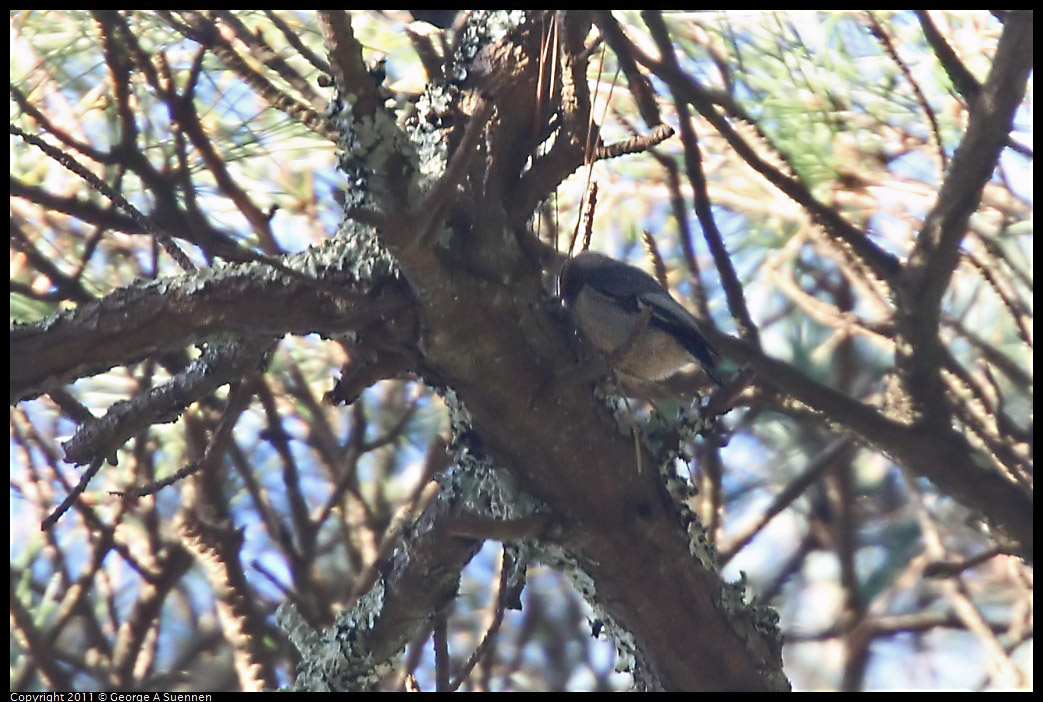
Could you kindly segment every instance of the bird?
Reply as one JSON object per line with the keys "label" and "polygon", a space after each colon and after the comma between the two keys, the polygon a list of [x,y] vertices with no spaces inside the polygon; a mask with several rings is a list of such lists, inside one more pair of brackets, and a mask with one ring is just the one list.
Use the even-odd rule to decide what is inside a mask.
{"label": "bird", "polygon": [[569,317],[587,340],[610,361],[616,371],[643,381],[661,381],[696,362],[717,386],[724,385],[715,363],[720,356],[703,334],[695,317],[672,297],[653,277],[640,269],[597,252],[585,251],[566,262],[560,275],[559,290]]}

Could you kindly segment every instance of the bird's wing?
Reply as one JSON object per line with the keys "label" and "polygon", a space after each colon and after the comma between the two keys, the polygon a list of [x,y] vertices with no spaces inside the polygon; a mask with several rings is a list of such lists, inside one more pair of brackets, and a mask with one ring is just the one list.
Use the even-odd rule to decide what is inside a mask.
{"label": "bird's wing", "polygon": [[717,351],[701,332],[697,321],[692,314],[661,289],[654,292],[645,293],[637,296],[638,307],[649,307],[652,311],[650,323],[675,337],[691,355],[700,361],[709,376],[720,385],[724,384],[716,373],[715,360],[720,357]]}

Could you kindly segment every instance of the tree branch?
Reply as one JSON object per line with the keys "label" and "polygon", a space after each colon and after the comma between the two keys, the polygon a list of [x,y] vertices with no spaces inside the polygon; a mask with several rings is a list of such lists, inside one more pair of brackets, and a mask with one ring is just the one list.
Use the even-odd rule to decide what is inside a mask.
{"label": "tree branch", "polygon": [[[104,298],[35,324],[14,326],[10,335],[11,368],[10,385],[12,404],[72,380],[106,371],[115,366],[133,363],[157,353],[178,349],[220,334],[272,335],[319,333],[329,334],[359,329],[391,319],[409,306],[406,296],[390,291],[378,297],[368,297],[362,287],[353,292],[350,278],[345,280],[341,296],[332,296],[300,279],[290,279],[259,266],[249,265],[170,280],[163,279],[118,290]],[[307,262],[312,251],[284,260]]]}
{"label": "tree branch", "polygon": [[945,406],[943,385],[939,370],[942,364],[939,330],[941,304],[959,260],[960,248],[966,234],[968,221],[980,202],[982,193],[997,164],[1011,129],[1015,112],[1021,102],[1032,66],[1033,28],[1032,11],[1014,11],[1009,17],[1001,36],[993,66],[978,98],[971,107],[967,131],[952,160],[951,167],[939,191],[937,201],[924,222],[903,275],[897,321],[898,329],[904,343],[899,344],[897,362],[904,372],[908,391],[917,403],[915,421],[929,422],[942,431],[948,431],[948,420],[937,410]]}

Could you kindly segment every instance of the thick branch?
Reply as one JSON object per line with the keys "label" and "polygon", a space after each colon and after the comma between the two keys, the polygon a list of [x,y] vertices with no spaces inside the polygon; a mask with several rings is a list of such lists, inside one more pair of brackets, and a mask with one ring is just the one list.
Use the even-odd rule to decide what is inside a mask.
{"label": "thick branch", "polygon": [[169,381],[131,399],[115,403],[103,417],[89,420],[81,424],[73,438],[63,444],[66,461],[75,464],[85,464],[93,460],[110,456],[128,440],[154,424],[175,421],[187,406],[214,393],[219,387],[263,368],[262,358],[273,349],[275,342],[269,338],[236,342],[228,342],[211,347],[199,358]]}
{"label": "thick branch", "polygon": [[352,105],[356,118],[371,115],[377,110],[381,103],[377,84],[369,73],[362,57],[362,46],[354,36],[349,13],[343,10],[321,10],[317,12],[320,29],[330,54],[330,65],[337,88],[344,97],[353,96]]}
{"label": "thick branch", "polygon": [[178,349],[220,334],[281,336],[285,334],[335,333],[359,329],[389,319],[409,305],[407,297],[393,291],[379,297],[368,297],[361,288],[354,294],[349,280],[344,282],[344,296],[333,296],[299,279],[288,279],[261,265],[246,265],[232,269],[205,272],[176,279],[162,279],[118,290],[107,297],[41,322],[13,328],[10,335],[10,394],[13,403],[75,379],[103,372],[115,366],[130,364],[157,353]]}
{"label": "thick branch", "polygon": [[935,483],[944,492],[981,515],[990,524],[1016,542],[1004,547],[1031,561],[1033,552],[1033,506],[1031,496],[987,466],[979,465],[975,459],[975,452],[963,436],[954,432],[931,432],[892,420],[877,410],[841,392],[812,380],[788,364],[771,358],[743,343],[719,334],[711,340],[728,355],[756,370],[762,381],[784,392],[822,415],[824,419],[851,429],[861,438],[887,455],[898,464]]}
{"label": "thick branch", "polygon": [[[481,540],[460,538],[446,528],[450,518],[461,511],[462,501],[445,498],[433,501],[414,524],[404,542],[386,562],[376,564],[383,575],[377,586],[379,611],[363,610],[355,619],[317,636],[311,630],[289,633],[302,654],[301,670],[296,684],[299,689],[320,690],[358,689],[372,683],[373,668],[392,658],[457,595],[461,571],[481,547]],[[372,591],[360,600],[364,605]]]}

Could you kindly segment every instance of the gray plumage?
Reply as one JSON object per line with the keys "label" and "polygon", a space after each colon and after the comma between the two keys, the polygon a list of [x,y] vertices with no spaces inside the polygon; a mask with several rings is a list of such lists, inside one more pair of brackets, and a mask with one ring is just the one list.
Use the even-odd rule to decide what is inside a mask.
{"label": "gray plumage", "polygon": [[[682,306],[651,276],[639,269],[596,252],[586,251],[567,262],[561,274],[560,289],[565,305],[574,323],[598,350],[611,357],[626,344],[630,344],[628,351],[616,363],[616,370],[646,380],[661,380],[672,375],[689,363],[697,362],[716,384],[724,385],[714,366],[718,354],[701,332],[697,320]],[[647,309],[649,315],[647,325],[630,341]]]}

